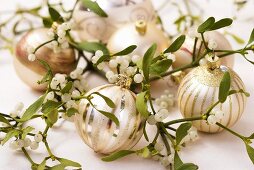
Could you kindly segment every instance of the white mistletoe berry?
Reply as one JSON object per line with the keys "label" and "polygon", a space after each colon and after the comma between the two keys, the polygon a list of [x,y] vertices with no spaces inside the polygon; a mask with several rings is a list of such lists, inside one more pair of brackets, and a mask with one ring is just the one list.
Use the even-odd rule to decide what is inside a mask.
{"label": "white mistletoe berry", "polygon": [[217,121],[217,118],[213,115],[209,115],[207,119],[208,124],[211,125],[215,125]]}
{"label": "white mistletoe berry", "polygon": [[35,61],[36,59],[36,55],[32,53],[33,54],[29,54],[28,56],[28,60],[31,61]]}
{"label": "white mistletoe berry", "polygon": [[212,50],[216,49],[217,47],[217,42],[213,39],[209,39],[208,42],[208,48]]}
{"label": "white mistletoe berry", "polygon": [[40,142],[44,139],[43,138],[42,134],[39,133],[34,136],[34,140],[39,143]]}
{"label": "white mistletoe berry", "polygon": [[13,150],[16,150],[20,147],[18,146],[16,141],[12,141],[9,143],[9,147]]}
{"label": "white mistletoe berry", "polygon": [[134,77],[134,82],[137,83],[141,83],[143,81],[143,77],[142,74],[136,74]]}
{"label": "white mistletoe berry", "polygon": [[113,59],[109,61],[109,67],[112,68],[116,68],[118,64],[116,60],[114,59]]}
{"label": "white mistletoe berry", "polygon": [[33,151],[34,150],[38,149],[39,145],[40,144],[35,141],[32,141],[30,145],[30,147]]}
{"label": "white mistletoe berry", "polygon": [[154,125],[158,122],[155,120],[155,116],[154,115],[150,115],[147,120],[147,121],[150,125]]}
{"label": "white mistletoe berry", "polygon": [[31,140],[29,138],[25,138],[24,141],[24,147],[29,147],[31,143]]}
{"label": "white mistletoe berry", "polygon": [[136,63],[142,59],[142,57],[138,55],[133,55],[132,58],[132,62],[135,63]]}

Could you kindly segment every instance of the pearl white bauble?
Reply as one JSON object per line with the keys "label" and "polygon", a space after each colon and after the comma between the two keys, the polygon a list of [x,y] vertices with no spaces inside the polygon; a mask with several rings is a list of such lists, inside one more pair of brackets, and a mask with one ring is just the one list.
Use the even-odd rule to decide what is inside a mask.
{"label": "pearl white bauble", "polygon": [[150,0],[98,0],[96,1],[103,10],[107,13],[108,17],[101,17],[94,13],[90,11],[80,3],[77,8],[74,12],[73,18],[76,23],[76,29],[80,38],[82,41],[89,40],[101,40],[106,43],[109,38],[116,30],[122,26],[127,23],[134,22],[137,20],[142,19],[146,21],[153,22],[155,23],[156,19],[156,13]]}
{"label": "pearl white bauble", "polygon": [[[239,76],[234,71],[229,68],[222,66],[212,71],[207,65],[195,68],[189,73],[185,77],[182,81],[179,87],[178,92],[178,105],[180,110],[182,114],[185,118],[190,117],[194,117],[199,116],[207,111],[208,108],[214,103],[218,101],[219,86],[221,81],[224,74],[224,70],[229,70],[231,77],[231,89],[237,90],[241,89],[245,90],[244,84]],[[214,109],[221,110],[225,113],[224,117],[220,121],[220,123],[227,127],[233,126],[240,118],[244,110],[246,102],[246,96],[243,94],[234,94],[229,96],[225,102],[216,106]],[[194,121],[193,124],[199,131],[213,133],[222,131],[223,129],[216,125],[208,125],[206,121],[202,120],[203,121]]]}
{"label": "pearl white bauble", "polygon": [[[186,36],[186,39],[184,43],[180,49],[174,53],[176,57],[176,61],[172,64],[174,68],[178,68],[185,65],[190,64],[192,61],[192,57],[194,45],[194,38],[189,38],[191,37]],[[213,39],[217,44],[217,48],[216,46],[215,50],[232,50],[232,47],[229,42],[224,35],[220,33],[217,31],[209,31],[211,32],[206,32],[205,35],[207,38],[208,39]],[[231,68],[233,68],[234,62],[234,55],[231,55],[221,58],[221,64],[227,66]],[[196,53],[200,50],[199,49],[200,41],[197,42],[197,46]],[[201,47],[201,56],[205,49],[203,44],[203,47]],[[217,52],[216,55],[220,55],[221,53],[222,52]]]}
{"label": "pearl white bauble", "polygon": [[[111,53],[115,53],[120,51],[131,45],[137,45],[137,47],[132,54],[135,55],[143,56],[148,48],[154,43],[158,44],[157,45],[157,51],[156,55],[164,51],[169,45],[169,41],[162,31],[154,24],[152,23],[146,23],[144,22],[146,21],[140,20],[135,23],[131,23],[124,26],[116,31],[111,37],[108,42],[108,48]],[[139,30],[139,25],[144,25],[142,29],[141,27],[140,33]]]}
{"label": "pearl white bauble", "polygon": [[79,134],[85,143],[96,152],[100,153],[107,154],[121,150],[131,149],[139,140],[143,133],[143,120],[141,116],[137,111],[135,104],[136,98],[135,94],[129,90],[116,85],[107,85],[99,86],[89,91],[86,95],[88,95],[94,92],[98,92],[103,95],[108,97],[115,103],[116,107],[111,109],[99,95],[93,95],[92,103],[96,105],[96,108],[105,111],[109,112],[113,114],[119,119],[120,125],[118,126],[108,118],[103,115],[95,109],[87,102],[81,105],[79,109],[79,114],[76,114],[75,118],[75,122],[76,128]]}
{"label": "pearl white bauble", "polygon": [[[44,28],[40,29],[36,29],[25,34],[21,39],[16,45],[14,61],[14,66],[18,76],[29,86],[34,89],[39,90],[43,90],[46,88],[46,84],[38,85],[37,81],[42,79],[46,72],[46,70],[42,64],[38,61],[29,61],[28,58],[29,53],[27,52],[28,47],[33,47],[34,49],[40,45],[50,40],[47,35],[48,29]],[[37,59],[45,60],[50,66],[54,74],[57,73],[69,74],[73,70],[76,68],[77,62],[75,55],[74,50],[70,48],[64,49],[59,53],[55,53],[52,49],[47,46],[42,46],[35,54]]]}

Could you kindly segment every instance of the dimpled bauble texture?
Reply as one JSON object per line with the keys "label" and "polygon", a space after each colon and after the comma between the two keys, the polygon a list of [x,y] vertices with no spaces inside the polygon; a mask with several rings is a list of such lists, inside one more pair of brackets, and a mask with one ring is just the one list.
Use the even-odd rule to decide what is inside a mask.
{"label": "dimpled bauble texture", "polygon": [[[189,64],[192,62],[192,58],[194,45],[194,38],[190,38],[189,36],[186,36],[186,39],[184,43],[180,49],[176,52],[174,53],[176,57],[176,61],[172,64],[173,66],[173,68],[178,68],[185,65]],[[217,31],[212,31],[210,32],[206,32],[205,34],[208,39],[212,39],[216,42],[217,46],[215,49],[216,50],[232,50],[232,48],[229,42],[224,35],[220,33]],[[233,68],[234,62],[234,56],[233,54],[222,58],[221,59],[221,64],[227,66],[231,68]],[[197,42],[197,46],[196,53],[197,53],[200,51],[201,56],[205,49],[204,45],[202,45],[201,49],[199,49],[200,43],[200,41]],[[216,52],[216,55],[219,55],[223,52]]]}
{"label": "dimpled bauble texture", "polygon": [[[195,68],[189,73],[185,77],[181,83],[178,90],[178,105],[180,110],[184,118],[199,116],[207,111],[208,108],[214,103],[218,101],[219,86],[221,81],[224,74],[224,70],[229,70],[231,77],[231,89],[237,90],[242,89],[246,89],[241,79],[234,71],[229,68],[222,66],[212,71],[207,65]],[[222,110],[225,114],[223,118],[219,122],[226,126],[226,127],[230,127],[236,123],[240,118],[244,110],[246,102],[246,95],[238,93],[228,96],[227,100],[223,103],[216,106],[215,109]],[[208,125],[206,121],[202,120],[203,121],[194,121],[193,124],[198,130],[205,132],[213,133],[218,132],[224,130],[216,125]]]}
{"label": "dimpled bauble texture", "polygon": [[96,106],[97,109],[109,112],[115,115],[118,119],[120,123],[118,127],[117,125],[108,118],[103,115],[99,112],[87,102],[84,102],[79,108],[79,114],[76,114],[75,118],[75,122],[76,128],[79,134],[85,143],[96,152],[104,154],[107,154],[121,150],[131,149],[140,139],[143,133],[143,120],[141,116],[137,111],[135,104],[136,99],[136,95],[128,89],[115,85],[106,85],[100,86],[89,91],[86,95],[88,95],[94,92],[98,92],[103,95],[108,97],[115,103],[116,107],[111,109],[99,95],[93,95],[92,103]]}
{"label": "dimpled bauble texture", "polygon": [[111,35],[119,28],[128,23],[133,22],[140,19],[151,22],[155,23],[156,19],[156,13],[150,0],[98,0],[96,1],[103,10],[107,13],[108,17],[101,17],[87,9],[81,2],[77,7],[74,12],[73,18],[76,24],[76,30],[79,36],[82,41],[89,40],[100,40],[104,42],[107,42]]}
{"label": "dimpled bauble texture", "polygon": [[154,24],[152,23],[147,23],[142,20],[140,20],[135,23],[128,24],[121,28],[116,31],[109,40],[108,43],[108,48],[111,53],[115,53],[120,51],[131,45],[137,45],[137,47],[133,53],[131,54],[137,54],[135,55],[143,56],[148,48],[154,43],[158,44],[157,45],[157,51],[156,55],[164,51],[169,45],[169,41],[162,31]]}
{"label": "dimpled bauble texture", "polygon": [[[20,78],[28,85],[32,88],[38,90],[45,90],[47,84],[38,85],[37,81],[42,79],[46,72],[46,70],[40,62],[36,61],[28,61],[28,53],[27,49],[29,46],[35,48],[44,43],[50,40],[47,35],[48,29],[43,28],[41,29],[36,29],[27,33],[21,39],[16,45],[15,53],[16,53],[14,60],[14,66],[17,73]],[[57,73],[69,74],[73,70],[76,68],[77,62],[75,55],[74,50],[70,48],[64,49],[58,53],[54,53],[53,49],[52,49],[45,45],[38,50],[35,54],[37,59],[43,60],[47,62],[50,66],[54,74]]]}

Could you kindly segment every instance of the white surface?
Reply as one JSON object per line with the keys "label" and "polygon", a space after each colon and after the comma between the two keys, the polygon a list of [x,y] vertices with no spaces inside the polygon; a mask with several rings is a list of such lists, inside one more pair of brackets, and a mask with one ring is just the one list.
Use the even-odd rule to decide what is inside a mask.
{"label": "white surface", "polygon": [[[222,133],[211,135],[200,133],[200,139],[181,151],[184,162],[192,162],[197,164],[201,170],[249,170],[254,169],[251,162],[248,157],[243,143],[238,139],[223,131]],[[63,123],[49,133],[49,142],[55,154],[60,157],[65,157],[81,163],[84,169],[89,170],[137,170],[160,170],[165,169],[159,163],[152,160],[147,160],[132,156],[110,163],[101,162],[99,155],[96,154],[83,143],[75,131],[74,126],[70,123]],[[12,63],[12,58],[7,52],[0,52],[0,111],[5,112],[10,111],[17,102],[22,101],[27,106],[35,100],[40,94],[33,91],[21,82],[15,73]],[[247,91],[251,92],[251,97],[248,99],[247,106],[242,118],[233,128],[235,130],[245,135],[250,135],[254,130],[253,121],[254,123],[253,108],[254,95],[253,82],[253,66],[245,61],[238,55],[236,58],[235,70],[240,76],[245,83]],[[25,170],[29,169],[30,163],[23,157],[22,153],[11,151],[7,145],[0,148],[0,169],[7,170]],[[206,10],[207,16],[214,15],[219,18],[231,16],[232,12],[228,6],[229,0],[221,1],[205,1],[197,0]],[[254,21],[250,22],[239,22],[235,23],[231,30],[243,37],[247,39],[250,32],[254,25]],[[33,0],[13,1],[0,0],[0,11],[9,9],[14,7],[16,2],[24,2],[28,5]],[[40,162],[45,152],[43,146],[40,146],[40,149],[32,154],[36,162]],[[170,10],[164,10],[161,14],[170,16]],[[172,117],[180,117],[177,109],[172,115]],[[33,124],[38,127],[43,123],[34,122]],[[238,44],[234,44],[234,48],[238,48]],[[171,18],[163,17],[166,21]],[[243,19],[246,14],[241,14]],[[249,8],[249,14],[253,13]],[[144,140],[138,144],[142,145]],[[245,10],[243,13],[248,14]]]}

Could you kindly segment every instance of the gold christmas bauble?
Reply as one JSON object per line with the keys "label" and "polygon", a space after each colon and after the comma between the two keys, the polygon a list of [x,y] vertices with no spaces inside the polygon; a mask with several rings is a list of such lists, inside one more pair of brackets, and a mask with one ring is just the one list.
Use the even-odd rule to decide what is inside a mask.
{"label": "gold christmas bauble", "polygon": [[[25,34],[21,39],[16,45],[14,61],[14,66],[18,76],[24,81],[27,85],[36,90],[45,90],[47,84],[38,85],[37,81],[42,79],[46,72],[46,70],[42,64],[38,61],[34,61],[32,62],[28,60],[28,54],[27,50],[29,46],[35,48],[44,43],[50,40],[47,34],[47,28],[42,28],[40,29],[36,29]],[[76,68],[77,62],[74,50],[70,48],[65,49],[58,53],[54,53],[54,51],[46,45],[40,48],[35,54],[37,59],[43,60],[47,62],[51,68],[54,74],[57,73],[69,74],[73,70]]]}
{"label": "gold christmas bauble", "polygon": [[[172,63],[173,68],[178,68],[185,65],[189,64],[192,62],[192,58],[194,45],[194,38],[189,38],[191,37],[186,36],[186,39],[184,43],[180,49],[174,53],[176,57],[176,61]],[[232,50],[232,47],[229,42],[224,35],[216,31],[205,32],[207,39],[213,39],[217,44],[217,48],[214,49],[216,50]],[[233,54],[222,58],[221,59],[221,64],[227,66],[231,68],[233,68],[234,62],[234,56]],[[196,54],[200,49],[201,53],[200,52],[201,56],[203,54],[205,49],[204,45],[200,48],[202,49],[199,48],[200,44],[200,41],[198,41],[197,44]],[[219,55],[223,52],[216,52],[216,55]]]}
{"label": "gold christmas bauble", "polygon": [[120,123],[118,127],[117,125],[108,118],[103,115],[93,107],[87,102],[83,103],[83,105],[79,107],[79,114],[76,114],[75,118],[75,122],[76,128],[83,141],[91,148],[96,152],[104,154],[109,154],[121,150],[131,149],[140,139],[143,133],[143,120],[140,113],[139,114],[135,106],[136,96],[134,93],[127,89],[117,85],[109,84],[97,87],[89,91],[86,95],[88,95],[94,92],[98,92],[103,95],[108,97],[115,103],[116,107],[111,109],[99,95],[93,95],[92,103],[96,106],[97,109],[109,112],[115,115],[118,119]]}
{"label": "gold christmas bauble", "polygon": [[169,41],[162,31],[158,29],[156,25],[152,23],[147,23],[143,20],[140,20],[135,23],[130,23],[119,29],[112,35],[108,42],[108,48],[111,53],[115,53],[120,51],[131,45],[137,45],[137,47],[132,54],[143,56],[148,48],[154,43],[158,44],[157,45],[157,54],[158,54],[164,51],[169,45]]}
{"label": "gold christmas bauble", "polygon": [[[239,76],[231,69],[225,66],[221,66],[213,70],[212,70],[210,66],[206,65],[195,68],[189,73],[185,77],[182,81],[179,87],[178,92],[178,104],[180,111],[185,118],[192,117],[201,116],[199,115],[204,114],[211,105],[218,101],[219,86],[225,71],[228,70],[231,76],[231,89],[237,90],[241,89],[245,90],[244,84]],[[220,123],[227,127],[230,127],[236,123],[240,118],[244,110],[246,102],[246,95],[238,93],[228,96],[227,100],[223,103],[221,103],[214,108],[221,110],[225,113],[224,117],[220,121]],[[205,132],[214,133],[222,131],[223,129],[216,125],[208,125],[206,121],[202,120],[203,121],[194,121],[193,124],[198,130]]]}
{"label": "gold christmas bauble", "polygon": [[108,17],[101,17],[87,9],[80,1],[78,8],[75,9],[74,13],[73,18],[76,24],[76,30],[79,36],[82,41],[89,40],[100,40],[104,42],[107,42],[111,35],[119,28],[128,23],[133,22],[140,19],[151,22],[156,22],[156,13],[153,7],[151,0],[97,0],[98,5],[107,13]]}

